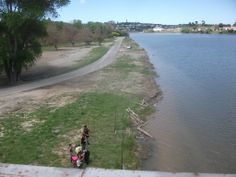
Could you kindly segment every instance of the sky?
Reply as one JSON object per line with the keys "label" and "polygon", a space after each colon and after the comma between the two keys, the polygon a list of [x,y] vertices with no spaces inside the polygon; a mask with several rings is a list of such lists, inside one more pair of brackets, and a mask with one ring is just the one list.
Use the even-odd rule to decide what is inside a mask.
{"label": "sky", "polygon": [[236,0],[71,0],[70,4],[58,10],[59,17],[53,20],[68,22],[72,22],[74,19],[81,20],[84,24],[90,21],[97,22],[105,22],[109,21],[122,22],[128,21],[129,22],[134,22],[164,24],[180,24],[192,22],[197,21],[201,22],[203,19],[206,23],[213,24],[217,24],[221,23],[232,24],[236,21]]}

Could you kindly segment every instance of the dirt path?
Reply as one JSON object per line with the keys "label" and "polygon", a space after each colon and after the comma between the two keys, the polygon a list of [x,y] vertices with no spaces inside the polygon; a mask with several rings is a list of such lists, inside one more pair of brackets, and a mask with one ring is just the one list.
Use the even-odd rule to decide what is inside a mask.
{"label": "dirt path", "polygon": [[28,68],[30,69],[23,70],[21,78],[22,78],[22,81],[30,82],[47,78],[67,73],[75,69],[74,66],[78,64],[80,60],[82,60],[87,56],[89,55],[93,48],[98,47],[96,46],[86,46],[82,47],[67,47],[61,48],[55,51],[44,51],[41,56],[32,67]]}
{"label": "dirt path", "polygon": [[21,85],[13,87],[1,89],[0,92],[0,96],[4,96],[11,95],[17,93],[23,92],[34,89],[52,85],[58,83],[74,78],[88,74],[101,69],[106,66],[110,64],[114,61],[116,57],[115,57],[118,52],[121,45],[122,41],[124,38],[118,38],[108,52],[100,59],[95,62],[80,69],[64,74],[33,82],[26,84]]}

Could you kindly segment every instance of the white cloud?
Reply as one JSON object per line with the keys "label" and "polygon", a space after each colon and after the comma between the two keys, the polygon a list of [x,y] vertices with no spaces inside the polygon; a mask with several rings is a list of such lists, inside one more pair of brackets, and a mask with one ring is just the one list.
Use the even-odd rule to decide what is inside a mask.
{"label": "white cloud", "polygon": [[86,0],[79,0],[80,2],[80,4],[82,4],[86,3]]}

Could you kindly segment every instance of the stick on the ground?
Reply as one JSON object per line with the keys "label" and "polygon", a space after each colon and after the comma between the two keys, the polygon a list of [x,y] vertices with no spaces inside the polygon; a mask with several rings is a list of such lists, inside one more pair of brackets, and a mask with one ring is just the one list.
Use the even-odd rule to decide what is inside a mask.
{"label": "stick on the ground", "polygon": [[141,125],[143,122],[143,120],[139,119],[139,117],[134,111],[129,108],[126,109],[129,114],[130,112],[130,116],[131,116],[137,120],[137,123],[138,121]]}
{"label": "stick on the ground", "polygon": [[131,112],[131,113],[137,117],[139,116],[130,108],[127,109]]}
{"label": "stick on the ground", "polygon": [[125,110],[129,113],[129,117],[137,124],[137,130],[138,130],[142,133],[151,138],[153,138],[152,135],[151,135],[147,132],[141,128],[144,124],[143,125],[144,121],[138,118],[140,117],[133,111],[129,108],[128,108]]}
{"label": "stick on the ground", "polygon": [[152,135],[151,135],[147,132],[141,128],[139,127],[137,127],[137,131],[138,130],[142,133],[151,138],[153,138]]}

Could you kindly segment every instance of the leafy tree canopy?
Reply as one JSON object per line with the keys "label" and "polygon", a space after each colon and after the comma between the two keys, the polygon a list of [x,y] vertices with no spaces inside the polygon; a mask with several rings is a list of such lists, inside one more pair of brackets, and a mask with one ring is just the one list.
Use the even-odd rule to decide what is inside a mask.
{"label": "leafy tree canopy", "polygon": [[82,21],[80,20],[73,20],[73,24],[77,29],[81,29],[83,25],[82,26]]}
{"label": "leafy tree canopy", "polygon": [[42,18],[48,15],[57,16],[56,9],[66,5],[71,1],[69,0],[0,0],[0,13],[18,12],[23,14],[31,18],[33,17]]}
{"label": "leafy tree canopy", "polygon": [[47,15],[57,16],[56,9],[65,5],[69,3],[69,0],[0,0],[0,71],[4,70],[11,84],[15,84],[20,78],[21,73],[23,68],[27,68],[33,64],[37,58],[41,53],[41,46],[38,39],[46,35],[46,29],[43,20]]}

